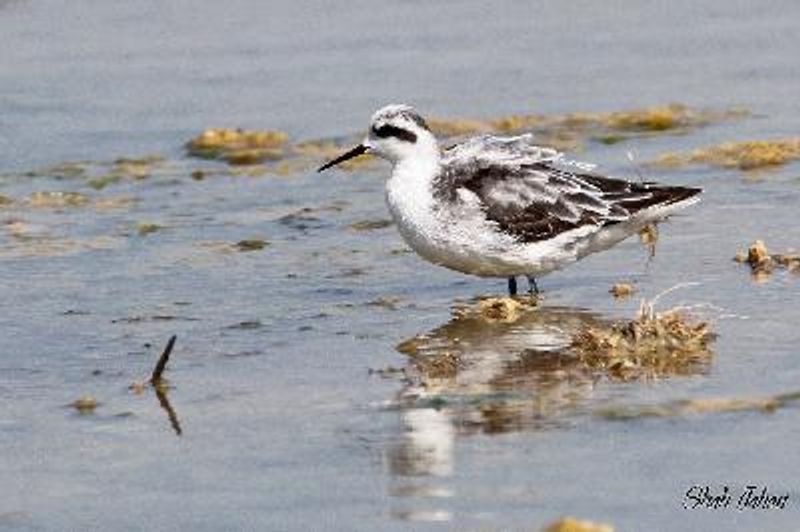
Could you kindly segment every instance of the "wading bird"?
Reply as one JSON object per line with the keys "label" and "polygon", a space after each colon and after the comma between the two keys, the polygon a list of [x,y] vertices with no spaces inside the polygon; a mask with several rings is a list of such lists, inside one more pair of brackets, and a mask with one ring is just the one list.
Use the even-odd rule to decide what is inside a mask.
{"label": "wading bird", "polygon": [[413,250],[428,261],[463,273],[486,277],[507,277],[509,294],[517,295],[517,276],[527,276],[531,292],[538,292],[535,278],[574,262],[592,253],[607,249],[647,226],[699,200],[700,188],[662,185],[654,182],[634,182],[597,175],[576,163],[565,161],[561,153],[553,149],[533,145],[531,134],[512,137],[481,135],[442,150],[426,123],[414,109],[406,105],[387,105],[373,115],[368,134],[361,144],[319,168],[319,172],[367,152],[392,162],[393,170],[386,184],[386,198],[389,209],[403,238]]}

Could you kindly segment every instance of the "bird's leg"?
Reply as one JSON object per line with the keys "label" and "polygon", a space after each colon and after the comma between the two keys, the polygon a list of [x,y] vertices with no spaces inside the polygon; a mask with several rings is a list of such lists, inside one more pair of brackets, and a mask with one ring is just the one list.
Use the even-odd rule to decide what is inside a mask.
{"label": "bird's leg", "polygon": [[516,277],[512,276],[508,278],[508,287],[509,295],[512,296],[516,296],[517,294],[517,286]]}
{"label": "bird's leg", "polygon": [[534,276],[527,276],[528,281],[529,285],[529,294],[532,295],[537,295],[539,294],[539,290]]}

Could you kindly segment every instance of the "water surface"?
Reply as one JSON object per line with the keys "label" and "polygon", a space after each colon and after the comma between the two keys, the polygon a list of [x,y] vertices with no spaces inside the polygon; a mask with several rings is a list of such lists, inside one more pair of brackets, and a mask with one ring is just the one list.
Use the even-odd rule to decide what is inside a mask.
{"label": "water surface", "polygon": [[[440,528],[538,528],[565,514],[614,524],[620,530],[785,529],[798,518],[796,409],[612,422],[595,414],[603,407],[662,403],[685,398],[766,396],[798,389],[798,276],[780,271],[761,284],[730,257],[757,237],[777,251],[800,247],[796,219],[800,182],[797,163],[754,175],[703,166],[657,174],[660,180],[704,187],[704,202],[663,225],[654,260],[635,239],[539,281],[546,295],[539,313],[514,324],[451,321],[451,307],[480,295],[502,293],[505,283],[461,276],[424,263],[406,249],[393,227],[357,232],[352,223],[389,217],[382,200],[384,165],[350,173],[238,176],[223,165],[185,158],[182,144],[207,126],[283,129],[296,141],[350,134],[364,127],[373,110],[389,101],[408,101],[430,116],[488,118],[507,114],[618,110],[678,101],[699,108],[747,107],[753,116],[693,130],[607,145],[589,141],[579,155],[609,173],[636,178],[627,151],[643,160],[720,141],[795,135],[799,129],[796,3],[711,2],[689,6],[574,3],[356,2],[333,6],[323,2],[128,3],[19,1],[0,2],[0,175],[0,194],[13,200],[0,208],[0,285],[2,289],[0,369],[0,527],[36,530],[106,529],[304,529]],[[548,358],[581,323],[634,316],[641,296],[651,297],[682,282],[697,283],[663,298],[661,305],[697,305],[719,334],[711,361],[688,371],[646,380],[622,381]],[[683,494],[693,485],[761,485],[792,496],[786,511],[684,511]],[[472,365],[456,379],[425,387],[397,372],[369,372],[412,365],[395,346],[419,335],[429,335],[441,349],[459,349]],[[164,157],[147,179],[127,179],[101,189],[51,170],[33,178],[24,173],[68,161],[105,161],[153,154]],[[153,391],[135,394],[128,385],[145,379],[171,334],[179,337],[167,375],[172,385],[167,397],[183,432],[179,437]],[[32,206],[32,193],[77,192],[87,197],[82,205]],[[606,291],[619,280],[635,280],[639,294],[617,302]],[[86,394],[101,402],[93,414],[83,416],[65,405]],[[268,247],[242,253],[234,245],[244,239],[264,239]],[[142,223],[163,226],[153,234],[138,234]],[[202,181],[189,177],[199,167],[207,174]]]}

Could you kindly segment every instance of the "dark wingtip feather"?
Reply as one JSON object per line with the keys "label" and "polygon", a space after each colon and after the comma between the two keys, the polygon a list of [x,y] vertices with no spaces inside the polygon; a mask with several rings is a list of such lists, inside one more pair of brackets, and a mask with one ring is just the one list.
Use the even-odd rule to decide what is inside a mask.
{"label": "dark wingtip feather", "polygon": [[[635,196],[629,199],[621,199],[616,203],[632,214],[651,207],[671,205],[685,201],[701,193],[702,189],[693,187],[673,186],[667,186],[654,183],[648,183],[644,185],[644,190],[649,193],[649,197]],[[638,192],[643,191],[640,184]]]}
{"label": "dark wingtip feather", "polygon": [[702,193],[704,191],[700,188],[692,187],[663,187],[664,191],[669,193],[669,197],[666,202],[668,204],[672,204],[681,202]]}

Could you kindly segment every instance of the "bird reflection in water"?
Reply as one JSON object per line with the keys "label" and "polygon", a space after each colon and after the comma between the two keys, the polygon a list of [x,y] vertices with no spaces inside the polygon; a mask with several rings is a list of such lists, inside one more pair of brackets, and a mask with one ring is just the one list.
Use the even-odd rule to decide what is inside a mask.
{"label": "bird reflection in water", "polygon": [[[574,344],[585,330],[611,330],[612,321],[584,309],[538,306],[534,300],[502,298],[484,298],[454,308],[452,319],[442,326],[401,343],[396,348],[408,357],[404,383],[393,404],[399,413],[403,433],[387,450],[387,464],[394,480],[391,490],[404,507],[393,512],[394,517],[411,520],[449,520],[451,513],[441,508],[443,500],[454,495],[446,480],[455,470],[454,454],[456,438],[476,433],[492,434],[516,431],[544,430],[567,426],[610,400],[614,387],[602,383],[701,374],[709,369],[713,353],[703,349],[686,356],[651,364],[649,359],[642,359],[637,370],[599,363],[597,359],[583,356]],[[415,509],[405,508],[410,503]]]}

